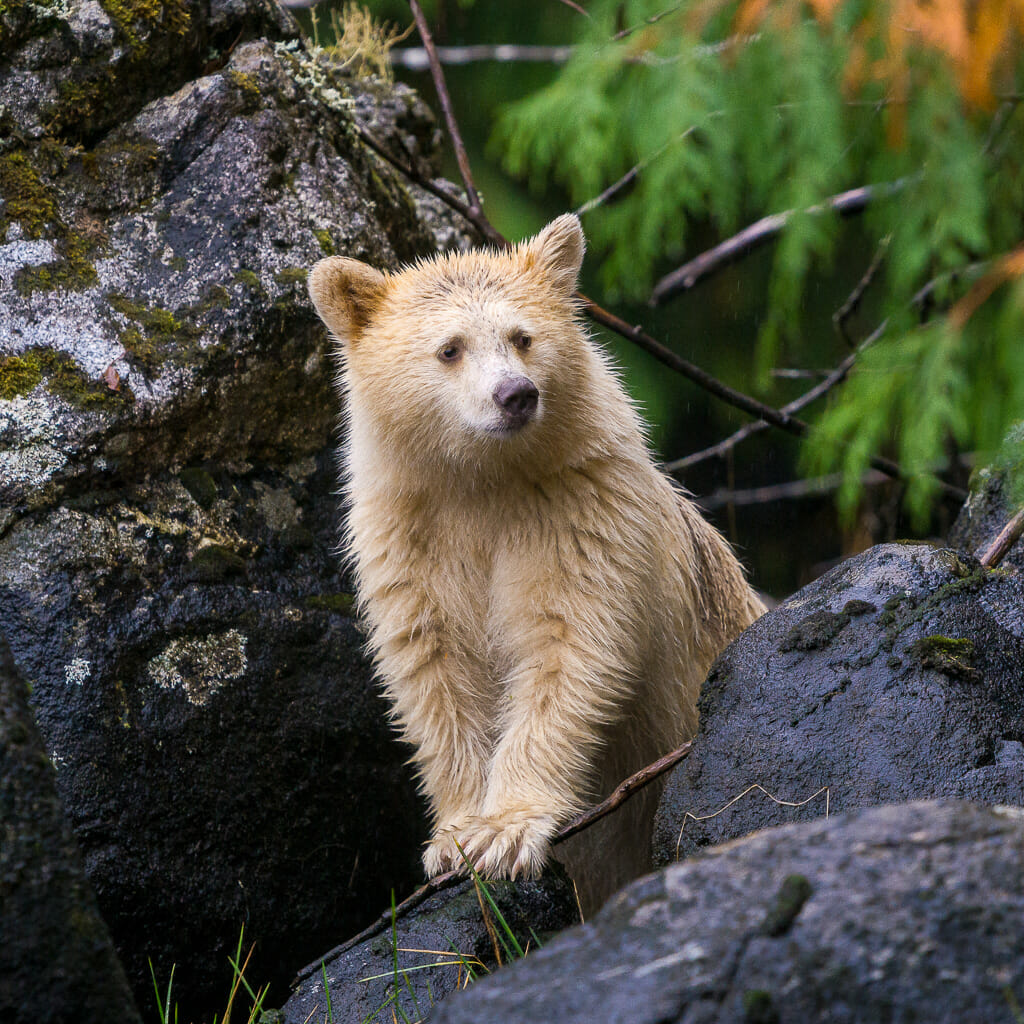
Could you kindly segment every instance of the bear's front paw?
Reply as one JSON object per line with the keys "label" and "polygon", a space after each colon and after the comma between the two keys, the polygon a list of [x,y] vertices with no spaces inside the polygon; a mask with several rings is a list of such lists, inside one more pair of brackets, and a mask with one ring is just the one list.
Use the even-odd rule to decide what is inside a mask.
{"label": "bear's front paw", "polygon": [[550,837],[553,831],[553,824],[549,818],[517,815],[482,818],[463,830],[458,838],[467,857],[478,873],[488,878],[537,878],[541,873],[550,853]]}
{"label": "bear's front paw", "polygon": [[439,830],[427,845],[422,858],[427,877],[432,878],[454,869],[464,869],[465,863],[455,842],[460,831],[454,826],[448,826]]}

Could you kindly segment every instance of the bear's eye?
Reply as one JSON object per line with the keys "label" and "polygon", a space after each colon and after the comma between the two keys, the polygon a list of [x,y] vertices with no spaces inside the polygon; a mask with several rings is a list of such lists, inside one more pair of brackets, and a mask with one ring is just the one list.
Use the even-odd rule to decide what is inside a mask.
{"label": "bear's eye", "polygon": [[462,352],[462,347],[457,340],[451,340],[437,352],[437,357],[441,362],[450,363],[456,361],[460,356]]}
{"label": "bear's eye", "polygon": [[531,336],[522,331],[517,331],[511,336],[512,344],[521,351],[529,349],[532,343]]}

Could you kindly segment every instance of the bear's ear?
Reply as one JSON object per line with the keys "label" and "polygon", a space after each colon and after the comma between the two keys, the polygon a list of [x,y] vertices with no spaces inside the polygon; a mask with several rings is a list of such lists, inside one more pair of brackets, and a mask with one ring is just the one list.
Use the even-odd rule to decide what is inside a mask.
{"label": "bear's ear", "polygon": [[317,263],[309,275],[308,288],[311,299],[320,317],[334,335],[343,343],[350,343],[363,331],[382,302],[388,282],[381,272],[357,260],[341,257],[330,257]]}
{"label": "bear's ear", "polygon": [[527,244],[527,250],[534,258],[536,267],[561,291],[570,295],[576,290],[578,277],[585,250],[585,240],[579,218],[572,214],[565,214],[555,219]]}

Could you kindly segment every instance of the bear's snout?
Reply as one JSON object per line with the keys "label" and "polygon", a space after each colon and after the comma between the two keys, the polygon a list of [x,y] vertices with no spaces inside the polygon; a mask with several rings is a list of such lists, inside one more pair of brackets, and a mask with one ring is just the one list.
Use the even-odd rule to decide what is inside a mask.
{"label": "bear's snout", "polygon": [[493,399],[502,411],[504,421],[506,426],[513,429],[518,429],[528,423],[537,410],[539,395],[537,387],[526,376],[514,376],[503,379],[497,386],[492,394]]}

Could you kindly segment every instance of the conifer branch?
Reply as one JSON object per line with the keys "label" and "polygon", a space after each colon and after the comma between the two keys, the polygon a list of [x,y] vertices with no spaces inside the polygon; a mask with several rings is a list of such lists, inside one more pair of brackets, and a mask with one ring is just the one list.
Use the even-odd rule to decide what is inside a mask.
{"label": "conifer branch", "polygon": [[[631,326],[578,291],[576,297],[584,310],[591,318],[645,350],[665,365],[689,379],[720,399],[771,425],[800,437],[805,437],[810,428],[807,423],[785,412],[767,405],[727,385],[657,341],[638,325]],[[431,192],[465,215],[489,242],[499,248],[506,248],[511,244],[490,222],[483,212],[474,186],[470,167],[433,40],[418,0],[408,0],[428,54],[432,75],[458,161],[469,202],[456,204],[451,196],[435,186]],[[845,204],[853,209],[857,203],[866,204],[877,189],[873,185],[842,194],[817,207],[810,208],[807,212],[819,212],[830,207],[836,209]],[[869,463],[876,469],[896,479],[905,479],[898,464],[881,456],[872,456]],[[967,497],[963,491],[939,480],[939,490],[960,501]],[[392,161],[398,170],[411,175],[409,179],[423,185],[423,178],[412,166],[407,169]],[[884,187],[891,192],[904,186],[901,181]],[[379,143],[374,149],[386,159],[390,159]],[[774,219],[791,217],[796,210],[776,215]],[[781,230],[785,220],[774,231]],[[853,193],[864,193],[857,198]]]}

